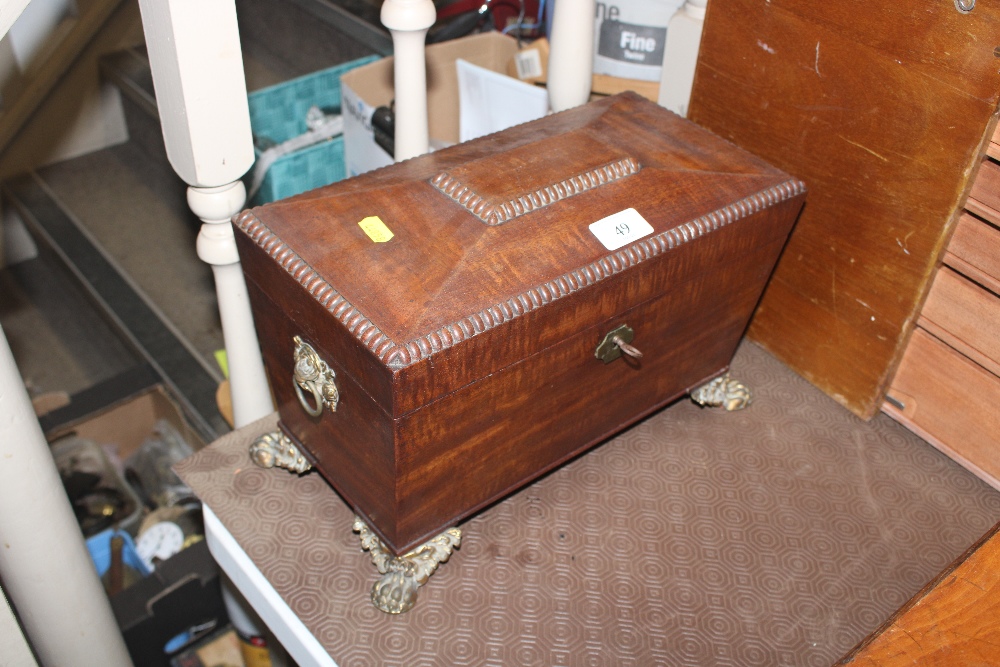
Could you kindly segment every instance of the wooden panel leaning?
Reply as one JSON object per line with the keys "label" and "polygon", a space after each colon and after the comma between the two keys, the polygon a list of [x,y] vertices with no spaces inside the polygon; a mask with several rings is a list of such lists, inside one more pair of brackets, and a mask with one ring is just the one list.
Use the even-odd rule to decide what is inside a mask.
{"label": "wooden panel leaning", "polygon": [[988,159],[980,170],[966,205],[968,211],[975,211],[981,218],[966,212],[962,214],[929,294],[918,319],[918,327],[911,339],[887,395],[884,411],[924,438],[993,486],[1000,489],[1000,422],[996,407],[1000,399],[1000,231],[986,220],[1000,220],[1000,215],[994,207],[999,203],[1000,182],[996,164]]}
{"label": "wooden panel leaning", "polygon": [[713,0],[709,4],[689,114],[691,119],[809,183],[810,199],[784,253],[751,328],[750,336],[845,406],[866,419],[876,414],[912,329],[979,162],[991,138],[1000,91],[1000,68],[994,51],[1000,31],[1000,4],[979,2],[970,13],[961,13],[951,1],[927,0],[905,3]]}
{"label": "wooden panel leaning", "polygon": [[[233,220],[265,361],[280,413],[282,433],[255,450],[265,464],[287,455],[294,470],[314,465],[359,515],[357,527],[383,573],[401,556],[423,554],[436,565],[460,536],[445,529],[651,412],[725,372],[803,202],[804,184],[633,93],[625,93],[243,213]],[[384,598],[403,595],[390,588],[372,593],[387,611],[402,611]]]}

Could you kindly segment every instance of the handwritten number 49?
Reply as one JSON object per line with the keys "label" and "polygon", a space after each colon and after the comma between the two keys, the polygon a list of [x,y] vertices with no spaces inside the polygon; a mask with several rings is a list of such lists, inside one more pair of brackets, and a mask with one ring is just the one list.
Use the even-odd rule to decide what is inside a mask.
{"label": "handwritten number 49", "polygon": [[619,235],[626,236],[629,232],[629,226],[625,223],[619,223],[615,228],[615,233]]}

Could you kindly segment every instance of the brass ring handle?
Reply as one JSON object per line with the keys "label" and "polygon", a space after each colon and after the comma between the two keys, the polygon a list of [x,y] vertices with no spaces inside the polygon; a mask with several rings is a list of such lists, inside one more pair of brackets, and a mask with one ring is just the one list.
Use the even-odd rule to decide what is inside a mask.
{"label": "brass ring handle", "polygon": [[[312,346],[302,341],[298,335],[292,339],[295,344],[293,374],[293,385],[300,405],[311,417],[318,417],[322,414],[324,407],[329,407],[331,412],[336,412],[339,396],[339,391],[335,383],[335,372],[321,359]],[[311,403],[304,390],[313,396]]]}
{"label": "brass ring handle", "polygon": [[294,385],[299,403],[308,414],[313,417],[319,417],[322,413],[324,405],[322,396],[318,387],[311,383],[308,384],[308,388],[311,392],[314,400],[314,404],[310,405],[308,400],[305,395],[300,384],[297,381]]}
{"label": "brass ring handle", "polygon": [[633,358],[638,359],[643,358],[643,353],[633,346],[624,341],[618,334],[612,337],[611,341],[620,348],[623,353]]}

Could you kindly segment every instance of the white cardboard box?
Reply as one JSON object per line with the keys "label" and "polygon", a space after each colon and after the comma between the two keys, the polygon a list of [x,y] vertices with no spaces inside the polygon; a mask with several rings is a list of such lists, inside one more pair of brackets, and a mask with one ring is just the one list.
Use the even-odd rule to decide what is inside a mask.
{"label": "white cardboard box", "polygon": [[594,73],[624,78],[659,82],[661,75],[668,22],[685,0],[600,0],[597,4],[595,23]]}
{"label": "white cardboard box", "polygon": [[[428,46],[426,50],[429,129],[432,146],[445,146],[459,142],[459,100],[456,61],[461,59],[497,72],[506,72],[507,64],[517,51],[516,39],[494,32],[489,32]],[[371,123],[372,114],[377,107],[390,104],[394,96],[393,58],[389,57],[351,71],[342,76],[342,107],[344,118],[344,140],[346,173],[348,177],[391,164],[394,159],[375,143]]]}

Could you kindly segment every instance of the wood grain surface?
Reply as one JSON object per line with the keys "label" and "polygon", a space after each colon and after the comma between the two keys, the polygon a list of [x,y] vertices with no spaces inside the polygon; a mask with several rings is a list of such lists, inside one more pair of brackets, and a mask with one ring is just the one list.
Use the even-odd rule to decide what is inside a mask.
{"label": "wood grain surface", "polygon": [[1000,296],[1000,230],[968,213],[962,213],[944,259],[945,263],[957,271],[969,277]]}
{"label": "wood grain surface", "polygon": [[[237,238],[264,357],[285,432],[301,444],[318,469],[397,554],[413,547],[727,369],[804,199],[801,183],[757,158],[634,94],[623,94],[246,212],[236,218]],[[311,418],[299,405],[292,381],[293,336],[302,336],[335,371],[341,399],[336,413]],[[628,208],[639,212],[652,231],[613,251],[589,230],[590,224]],[[643,360],[620,359],[605,365],[594,350],[608,332],[623,324],[631,326]],[[357,222],[377,215],[395,234],[389,242],[373,243]]]}
{"label": "wood grain surface", "polygon": [[752,324],[750,335],[801,374],[860,416],[868,418],[876,413],[904,349],[975,172],[992,134],[1000,87],[1000,63],[993,51],[1000,43],[1000,5],[980,2],[970,14],[960,14],[951,2],[872,3],[855,0],[825,4],[798,0],[712,0],[708,10],[690,109],[690,118],[807,182],[811,195]]}
{"label": "wood grain surface", "polygon": [[1000,298],[945,266],[938,273],[918,321],[919,325],[949,345],[994,374],[1000,376]]}
{"label": "wood grain surface", "polygon": [[980,168],[970,190],[966,206],[968,210],[995,225],[1000,224],[1000,165],[991,160],[983,160]]}
{"label": "wood grain surface", "polygon": [[857,647],[838,664],[856,667],[909,667],[917,664],[923,667],[984,667],[1000,664],[1000,625],[997,621],[1000,605],[1000,526],[995,526],[967,552],[918,593],[879,629]]}
{"label": "wood grain surface", "polygon": [[913,431],[995,487],[1000,489],[1000,413],[995,407],[1000,404],[1000,384],[994,375],[919,327],[914,333],[888,394],[903,408],[887,402],[884,410]]}

